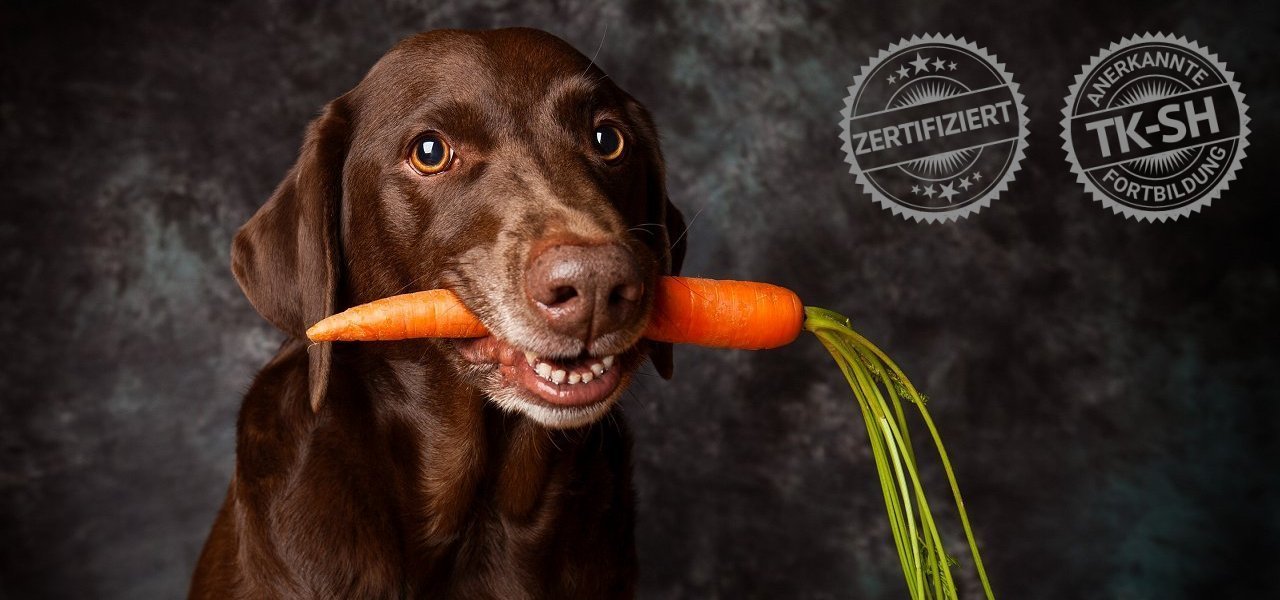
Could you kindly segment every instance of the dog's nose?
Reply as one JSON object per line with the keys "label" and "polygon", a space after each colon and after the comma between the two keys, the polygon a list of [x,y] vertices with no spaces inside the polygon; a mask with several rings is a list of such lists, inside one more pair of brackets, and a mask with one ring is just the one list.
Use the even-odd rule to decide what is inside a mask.
{"label": "dog's nose", "polygon": [[619,244],[589,245],[574,245],[566,244],[547,247],[536,254],[531,261],[525,278],[526,294],[545,317],[553,331],[589,342],[594,339],[630,325],[639,314],[644,288],[640,271],[629,251]]}

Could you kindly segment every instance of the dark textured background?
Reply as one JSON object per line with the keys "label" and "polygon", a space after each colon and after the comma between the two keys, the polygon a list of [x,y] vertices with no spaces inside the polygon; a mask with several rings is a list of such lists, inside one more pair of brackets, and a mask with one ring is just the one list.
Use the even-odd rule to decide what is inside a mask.
{"label": "dark textured background", "polygon": [[[1275,556],[1280,555],[1277,322],[1276,110],[1280,110],[1280,19],[1274,3],[903,2],[891,5],[636,1],[628,4],[476,2],[461,6],[393,0],[341,6],[331,2],[83,3],[8,0],[0,8],[0,454],[0,596],[16,598],[164,598],[181,596],[233,467],[233,425],[241,392],[280,340],[243,299],[227,268],[230,235],[268,195],[294,159],[304,126],[324,102],[348,89],[396,39],[424,28],[524,25],[548,29],[590,54],[609,27],[597,62],[649,106],[664,133],[672,196],[694,221],[687,273],[776,281],[809,300],[847,313],[925,388],[954,459],[999,598],[1276,598]],[[679,349],[676,381],[644,377],[625,406],[636,431],[643,598],[904,598],[861,425],[847,389],[817,343],[805,341],[783,350],[758,353]],[[939,30],[978,40],[1005,61],[1026,94],[1032,123],[1029,155],[1007,195],[968,221],[943,226],[908,223],[874,206],[846,172],[837,140],[837,113],[856,68],[899,37]],[[1061,101],[1080,66],[1111,41],[1148,30],[1174,31],[1206,44],[1233,68],[1248,97],[1253,132],[1244,169],[1225,197],[1192,219],[1160,224],[1129,222],[1087,199],[1068,173],[1058,136]],[[925,474],[941,508],[945,484],[932,465]],[[954,553],[964,556],[962,538],[949,526]]]}

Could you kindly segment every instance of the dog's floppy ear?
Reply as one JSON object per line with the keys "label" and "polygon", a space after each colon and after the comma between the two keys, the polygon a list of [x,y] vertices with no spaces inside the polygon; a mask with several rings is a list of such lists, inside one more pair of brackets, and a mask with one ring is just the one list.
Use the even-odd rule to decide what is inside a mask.
{"label": "dog's floppy ear", "polygon": [[[653,162],[647,184],[649,196],[648,205],[656,208],[658,221],[664,225],[658,242],[666,249],[662,258],[664,274],[679,275],[683,263],[687,246],[686,226],[682,214],[675,205],[670,202],[666,187],[664,162],[660,152],[655,145],[653,152]],[[665,379],[672,378],[674,365],[672,344],[668,343],[650,342],[649,356],[659,375]]]}
{"label": "dog's floppy ear", "polygon": [[[342,196],[342,175],[348,147],[350,128],[344,102],[339,99],[330,103],[321,115],[309,125],[299,158],[270,198],[236,234],[231,248],[231,265],[234,276],[252,305],[264,318],[292,337],[305,339],[305,329],[334,312],[338,286],[340,255],[337,226]],[[309,347],[309,398],[313,410],[318,410],[326,393],[331,355],[331,343],[322,343]]]}
{"label": "dog's floppy ear", "polygon": [[[666,234],[668,238],[667,245],[670,250],[670,265],[669,270],[671,275],[679,275],[684,260],[687,247],[687,235],[686,224],[682,214],[677,207],[668,200],[665,200],[664,192],[665,210],[664,224]],[[670,239],[673,235],[676,239]]]}

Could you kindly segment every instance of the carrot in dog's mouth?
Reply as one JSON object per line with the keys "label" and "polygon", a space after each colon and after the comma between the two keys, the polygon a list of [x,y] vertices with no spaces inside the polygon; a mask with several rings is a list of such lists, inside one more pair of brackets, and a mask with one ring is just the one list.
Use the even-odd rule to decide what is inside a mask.
{"label": "carrot in dog's mouth", "polygon": [[[675,277],[661,278],[651,320],[644,336],[656,341],[742,349],[774,348],[790,343],[806,330],[814,334],[835,359],[856,400],[866,428],[891,529],[910,596],[913,600],[958,598],[952,565],[927,499],[908,428],[907,407],[914,407],[936,447],[983,591],[989,600],[993,595],[949,458],[922,396],[889,357],[855,331],[846,317],[825,309],[804,306],[793,292],[770,284]],[[307,331],[313,341],[352,341],[439,337],[466,338],[486,335],[485,328],[451,292],[436,290],[382,299],[327,318]],[[529,354],[511,357],[500,367],[524,386],[552,404],[582,406],[613,394],[621,380],[619,360],[622,356],[556,361]]]}

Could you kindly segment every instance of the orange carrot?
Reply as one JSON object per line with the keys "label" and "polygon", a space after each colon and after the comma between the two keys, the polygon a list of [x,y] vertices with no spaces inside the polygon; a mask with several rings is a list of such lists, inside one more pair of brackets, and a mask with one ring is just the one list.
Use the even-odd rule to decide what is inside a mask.
{"label": "orange carrot", "polygon": [[[805,308],[791,290],[764,283],[663,276],[659,282],[653,314],[644,336],[655,341],[693,344],[722,348],[761,349],[782,346],[794,340],[802,329]],[[323,319],[306,332],[312,342],[392,340],[429,337],[442,338],[483,337],[487,330],[449,290],[433,290],[384,298]]]}
{"label": "orange carrot", "polygon": [[355,307],[324,319],[308,329],[307,334],[312,341],[381,341],[428,337],[445,338],[463,338],[486,336],[486,329],[474,315],[470,313],[454,293],[448,290],[430,290],[388,297]]}
{"label": "orange carrot", "polygon": [[780,347],[796,339],[803,325],[804,308],[798,296],[788,289],[766,283],[677,277],[664,277],[660,282],[653,313],[644,336],[655,341],[693,344],[718,348],[761,349]]}

